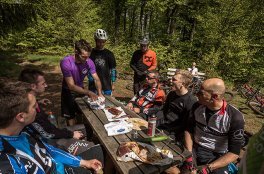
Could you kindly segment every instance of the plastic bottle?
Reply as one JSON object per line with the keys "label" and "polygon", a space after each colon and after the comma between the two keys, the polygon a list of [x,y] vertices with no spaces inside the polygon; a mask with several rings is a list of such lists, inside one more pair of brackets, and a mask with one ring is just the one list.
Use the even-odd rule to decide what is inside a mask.
{"label": "plastic bottle", "polygon": [[57,121],[55,115],[54,116],[52,112],[49,112],[48,119],[55,127],[59,126],[57,124]]}
{"label": "plastic bottle", "polygon": [[157,118],[155,114],[152,115],[152,116],[148,118],[148,133],[147,131],[148,136],[152,137],[155,136],[156,124]]}

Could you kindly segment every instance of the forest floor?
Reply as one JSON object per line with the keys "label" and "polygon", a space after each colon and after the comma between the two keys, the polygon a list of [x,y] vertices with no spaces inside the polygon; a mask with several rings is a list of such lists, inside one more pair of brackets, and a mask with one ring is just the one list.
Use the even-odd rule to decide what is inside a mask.
{"label": "forest floor", "polygon": [[[58,116],[60,125],[64,125],[65,120],[61,119],[60,106],[61,105],[60,98],[61,85],[62,79],[62,75],[58,63],[54,65],[48,64],[41,61],[29,61],[23,58],[17,58],[5,56],[0,55],[1,71],[5,71],[5,73],[8,77],[16,79],[18,76],[21,69],[28,67],[36,68],[45,72],[45,76],[48,86],[45,93],[39,98],[46,98],[50,100],[53,104],[48,107],[47,109],[54,112],[54,114]],[[239,95],[234,92],[235,96],[231,103],[239,109],[243,114],[245,118],[246,123],[245,127],[246,131],[247,131],[253,134],[257,132],[261,127],[264,122],[264,118],[262,118],[258,115],[253,112],[245,103],[245,99],[241,98]],[[133,96],[133,92],[125,88],[126,85],[133,82],[131,80],[123,79],[118,79],[115,85],[115,89],[113,95],[116,99],[122,102],[127,102]],[[6,60],[14,62],[16,67],[12,68],[8,67],[10,65],[3,65]],[[87,82],[84,83],[87,84]],[[4,73],[0,74],[1,75]]]}

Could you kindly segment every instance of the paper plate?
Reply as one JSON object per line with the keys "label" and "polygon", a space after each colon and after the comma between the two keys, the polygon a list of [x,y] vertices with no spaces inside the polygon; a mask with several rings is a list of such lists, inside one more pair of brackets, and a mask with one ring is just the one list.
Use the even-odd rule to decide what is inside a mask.
{"label": "paper plate", "polygon": [[138,130],[143,130],[148,128],[148,122],[146,120],[139,118],[130,118],[129,117],[128,122],[131,122],[133,125],[133,129]]}

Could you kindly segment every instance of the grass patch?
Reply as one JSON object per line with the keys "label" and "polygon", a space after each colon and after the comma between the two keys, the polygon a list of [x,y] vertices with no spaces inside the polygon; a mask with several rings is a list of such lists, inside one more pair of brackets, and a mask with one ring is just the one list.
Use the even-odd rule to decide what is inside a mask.
{"label": "grass patch", "polygon": [[30,62],[34,63],[35,62],[41,62],[45,64],[52,65],[58,65],[63,56],[57,55],[44,55],[32,54],[28,54],[30,55],[26,55],[24,58],[24,59],[29,61]]}
{"label": "grass patch", "polygon": [[254,134],[258,132],[262,126],[262,125],[264,122],[264,118],[261,118],[259,114],[254,113],[254,111],[250,109],[246,103],[246,99],[241,97],[239,94],[235,94],[234,98],[233,99],[230,103],[233,105],[242,112],[243,115],[245,120],[245,130]]}

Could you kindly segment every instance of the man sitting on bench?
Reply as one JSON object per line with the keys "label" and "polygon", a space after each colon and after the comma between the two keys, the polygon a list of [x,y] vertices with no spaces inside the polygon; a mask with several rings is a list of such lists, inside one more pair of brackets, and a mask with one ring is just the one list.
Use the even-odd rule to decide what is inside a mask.
{"label": "man sitting on bench", "polygon": [[146,83],[135,96],[131,99],[127,105],[128,108],[133,111],[137,113],[145,113],[143,114],[145,117],[145,114],[148,115],[152,112],[156,113],[162,105],[164,103],[165,97],[165,93],[159,86],[159,73],[155,70],[150,70],[146,77]]}

